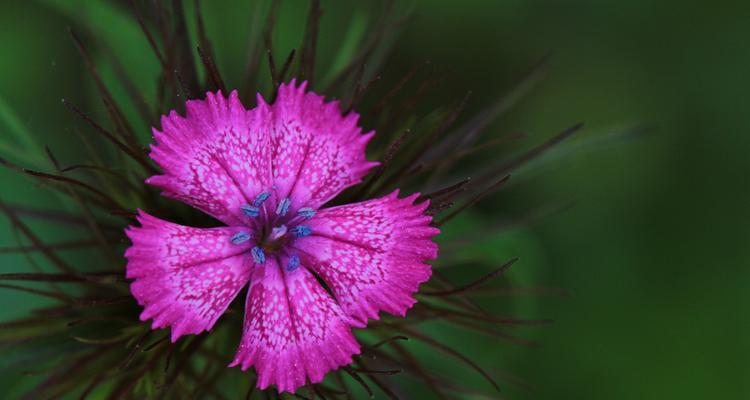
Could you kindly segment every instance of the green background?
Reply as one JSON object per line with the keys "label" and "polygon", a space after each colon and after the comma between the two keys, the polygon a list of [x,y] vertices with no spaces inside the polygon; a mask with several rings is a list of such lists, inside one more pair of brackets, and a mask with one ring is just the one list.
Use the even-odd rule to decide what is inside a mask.
{"label": "green background", "polygon": [[[554,324],[519,331],[543,344],[539,349],[516,348],[511,344],[457,335],[452,338],[493,371],[506,371],[531,383],[531,392],[506,385],[508,398],[577,399],[750,399],[750,245],[750,191],[747,176],[750,171],[750,101],[750,6],[741,2],[655,1],[420,1],[414,3],[414,18],[397,41],[389,69],[405,71],[426,60],[448,75],[445,85],[457,93],[473,90],[469,109],[477,110],[508,88],[539,58],[551,53],[546,77],[491,128],[496,131],[528,133],[534,143],[580,120],[587,123],[580,136],[542,163],[521,171],[506,190],[484,202],[464,220],[464,227],[488,218],[575,200],[574,207],[526,227],[513,229],[469,248],[483,257],[502,260],[517,254],[521,259],[508,274],[523,285],[565,289],[567,296],[524,296],[524,316],[554,319]],[[0,88],[3,140],[30,149],[48,143],[62,159],[72,160],[81,152],[72,129],[82,126],[59,102],[64,96],[89,109],[99,107],[92,85],[68,37],[66,27],[103,26],[109,33],[102,37],[134,76],[145,76],[158,67],[139,32],[125,29],[119,16],[99,7],[100,1],[0,2]],[[244,2],[215,1],[206,6],[206,25],[217,51],[218,63],[230,86],[239,84],[242,54],[251,7]],[[375,4],[357,5],[323,0],[322,57],[334,47],[326,41],[340,40],[353,17],[377,8]],[[3,200],[54,207],[57,199],[14,174],[2,169],[0,190]],[[283,8],[278,42],[296,44],[306,9],[303,2],[288,1]],[[2,319],[24,315],[35,299],[2,291]],[[440,368],[462,375],[480,390],[488,387],[452,360],[439,358]],[[26,261],[20,256],[1,255],[0,272],[25,270]],[[5,219],[0,228],[0,247],[15,243]],[[45,161],[17,151],[14,160],[31,166]],[[643,133],[623,139],[610,133],[645,126]],[[46,238],[65,237],[64,228],[44,226]],[[33,140],[10,134],[25,129],[33,133]],[[16,379],[6,372],[0,384],[10,387]],[[479,274],[468,271],[457,278],[467,280]]]}

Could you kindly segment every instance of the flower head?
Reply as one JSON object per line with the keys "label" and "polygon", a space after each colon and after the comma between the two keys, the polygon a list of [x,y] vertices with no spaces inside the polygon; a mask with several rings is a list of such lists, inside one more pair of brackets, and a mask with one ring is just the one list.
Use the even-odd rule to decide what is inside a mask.
{"label": "flower head", "polygon": [[165,172],[146,181],[163,189],[163,195],[184,202],[220,220],[225,226],[214,228],[196,228],[179,225],[139,212],[140,227],[130,226],[126,232],[133,244],[127,251],[127,277],[132,279],[131,292],[143,308],[141,320],[153,319],[152,328],[170,327],[172,342],[184,335],[210,330],[242,289],[248,285],[242,338],[231,366],[256,367],[260,389],[275,384],[279,390],[292,392],[309,382],[321,382],[326,372],[347,364],[361,351],[351,329],[365,327],[369,319],[378,319],[380,311],[401,316],[416,302],[413,295],[432,273],[426,261],[437,257],[437,245],[430,239],[440,231],[430,225],[432,218],[424,213],[428,202],[414,204],[418,194],[398,199],[398,191],[377,199],[328,208],[323,205],[345,189],[358,183],[378,163],[366,161],[365,148],[374,132],[362,134],[355,112],[343,117],[337,103],[325,103],[323,98],[292,82],[280,87],[278,98],[271,106],[258,96],[258,107],[247,111],[233,91],[228,98],[210,92],[205,101],[188,101],[186,118],[174,112],[161,119],[162,131],[153,130],[157,144],[152,147],[151,157]]}

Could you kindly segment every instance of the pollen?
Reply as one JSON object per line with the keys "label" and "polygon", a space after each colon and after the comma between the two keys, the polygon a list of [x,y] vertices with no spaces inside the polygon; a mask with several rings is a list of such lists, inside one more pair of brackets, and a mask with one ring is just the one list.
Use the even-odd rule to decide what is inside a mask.
{"label": "pollen", "polygon": [[290,205],[290,200],[289,198],[285,198],[281,201],[280,201],[278,205],[276,210],[276,214],[279,216],[285,216],[288,212]]}
{"label": "pollen", "polygon": [[260,212],[259,208],[257,206],[249,205],[251,204],[247,204],[240,207],[240,208],[244,215],[249,216],[247,217],[255,218],[259,216]]}
{"label": "pollen", "polygon": [[262,264],[264,263],[266,258],[263,249],[257,246],[256,246],[252,248],[251,252],[253,259],[253,261],[257,264]]}
{"label": "pollen", "polygon": [[309,226],[305,225],[299,225],[293,228],[292,227],[292,232],[295,237],[299,238],[308,236],[313,233],[312,232],[311,228]]}
{"label": "pollen", "polygon": [[286,270],[290,272],[295,270],[299,267],[300,261],[300,259],[298,255],[293,255],[289,258]]}
{"label": "pollen", "polygon": [[238,245],[247,241],[251,239],[251,235],[247,232],[242,231],[237,233],[231,237],[231,241],[233,245]]}
{"label": "pollen", "polygon": [[315,215],[316,211],[312,208],[308,207],[303,207],[298,210],[298,215],[306,219],[310,219],[311,218]]}
{"label": "pollen", "polygon": [[254,202],[254,206],[258,207],[262,205],[270,196],[270,192],[265,191],[265,192],[260,193],[256,198]]}

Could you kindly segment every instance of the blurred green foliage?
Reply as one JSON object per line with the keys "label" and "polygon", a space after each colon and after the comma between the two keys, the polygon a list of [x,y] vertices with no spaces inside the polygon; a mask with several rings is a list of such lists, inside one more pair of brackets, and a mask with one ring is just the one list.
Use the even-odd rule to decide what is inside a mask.
{"label": "blurred green foliage", "polygon": [[[468,107],[477,109],[508,89],[538,58],[551,53],[547,77],[493,126],[494,130],[526,133],[536,142],[582,119],[588,124],[568,150],[552,154],[549,161],[520,171],[509,186],[451,227],[445,236],[470,230],[488,218],[509,218],[573,199],[576,206],[525,228],[514,228],[497,237],[480,240],[447,257],[480,257],[499,263],[516,254],[522,258],[507,275],[514,285],[565,288],[569,297],[517,295],[508,299],[523,316],[555,319],[555,325],[519,331],[543,344],[541,349],[526,349],[482,338],[470,338],[436,328],[436,334],[462,346],[483,365],[522,377],[534,387],[532,392],[508,386],[510,398],[632,399],[637,398],[750,398],[750,245],[750,190],[747,185],[750,145],[747,92],[750,87],[750,6],[739,2],[657,1],[554,1],[425,0],[414,3],[414,17],[398,40],[387,71],[404,71],[426,60],[447,74],[444,93],[474,92]],[[0,149],[16,148],[10,156],[23,165],[50,168],[45,158],[34,155],[43,143],[68,163],[82,154],[81,146],[71,146],[81,122],[60,104],[61,97],[70,99],[90,110],[103,110],[66,30],[69,25],[84,32],[90,25],[105,33],[100,39],[134,77],[149,77],[160,66],[147,50],[146,40],[106,1],[0,2],[0,50]],[[240,86],[252,4],[244,1],[206,3],[206,28],[216,47],[217,61],[230,87]],[[355,50],[367,14],[379,5],[324,0],[323,27],[320,38],[320,65],[333,71],[342,63],[335,56],[340,49]],[[0,170],[3,200],[38,206],[61,206],[53,195],[6,170]],[[306,8],[291,0],[283,5],[277,38],[280,48],[289,49],[298,43]],[[21,316],[39,301],[30,296],[1,291],[2,319]],[[2,272],[28,268],[23,256],[2,255]],[[435,355],[436,368],[453,373],[466,367]],[[611,133],[643,126],[645,133],[626,139],[610,138]],[[16,243],[7,223],[2,220],[0,242],[4,246]],[[48,240],[67,236],[64,228],[43,225]],[[11,388],[17,377],[4,372],[0,387]],[[480,274],[473,271],[457,271],[456,280],[468,280]],[[153,90],[154,80],[135,81],[143,90]],[[471,384],[487,385],[466,372]],[[141,126],[144,142],[149,134],[146,125]]]}

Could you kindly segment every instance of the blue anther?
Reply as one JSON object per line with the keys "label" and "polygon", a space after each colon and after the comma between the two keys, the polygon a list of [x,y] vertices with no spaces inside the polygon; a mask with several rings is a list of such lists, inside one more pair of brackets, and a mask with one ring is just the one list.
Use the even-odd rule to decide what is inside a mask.
{"label": "blue anther", "polygon": [[264,252],[261,248],[256,246],[251,249],[252,256],[255,263],[258,264],[263,264],[265,261],[265,256]]}
{"label": "blue anther", "polygon": [[258,207],[261,205],[270,197],[271,193],[269,192],[261,192],[256,198],[254,202],[254,206]]}
{"label": "blue anther", "polygon": [[295,237],[303,237],[308,236],[313,233],[312,232],[311,228],[309,226],[305,225],[299,225],[293,228],[292,227],[292,232]]}
{"label": "blue anther", "polygon": [[232,236],[231,240],[232,244],[237,245],[238,245],[247,241],[251,238],[250,234],[246,232],[239,232]]}
{"label": "blue anther", "polygon": [[298,268],[300,263],[300,260],[299,256],[295,255],[290,255],[286,269],[286,270],[291,272]]}
{"label": "blue anther", "polygon": [[315,215],[316,211],[312,208],[307,207],[303,207],[298,210],[298,215],[307,219],[311,218]]}
{"label": "blue anther", "polygon": [[288,198],[283,198],[279,203],[276,210],[276,214],[280,216],[285,216],[287,213],[289,209],[290,203],[290,199]]}
{"label": "blue anther", "polygon": [[247,216],[253,218],[257,217],[260,213],[260,211],[258,207],[248,204],[247,204],[240,207],[241,211]]}

